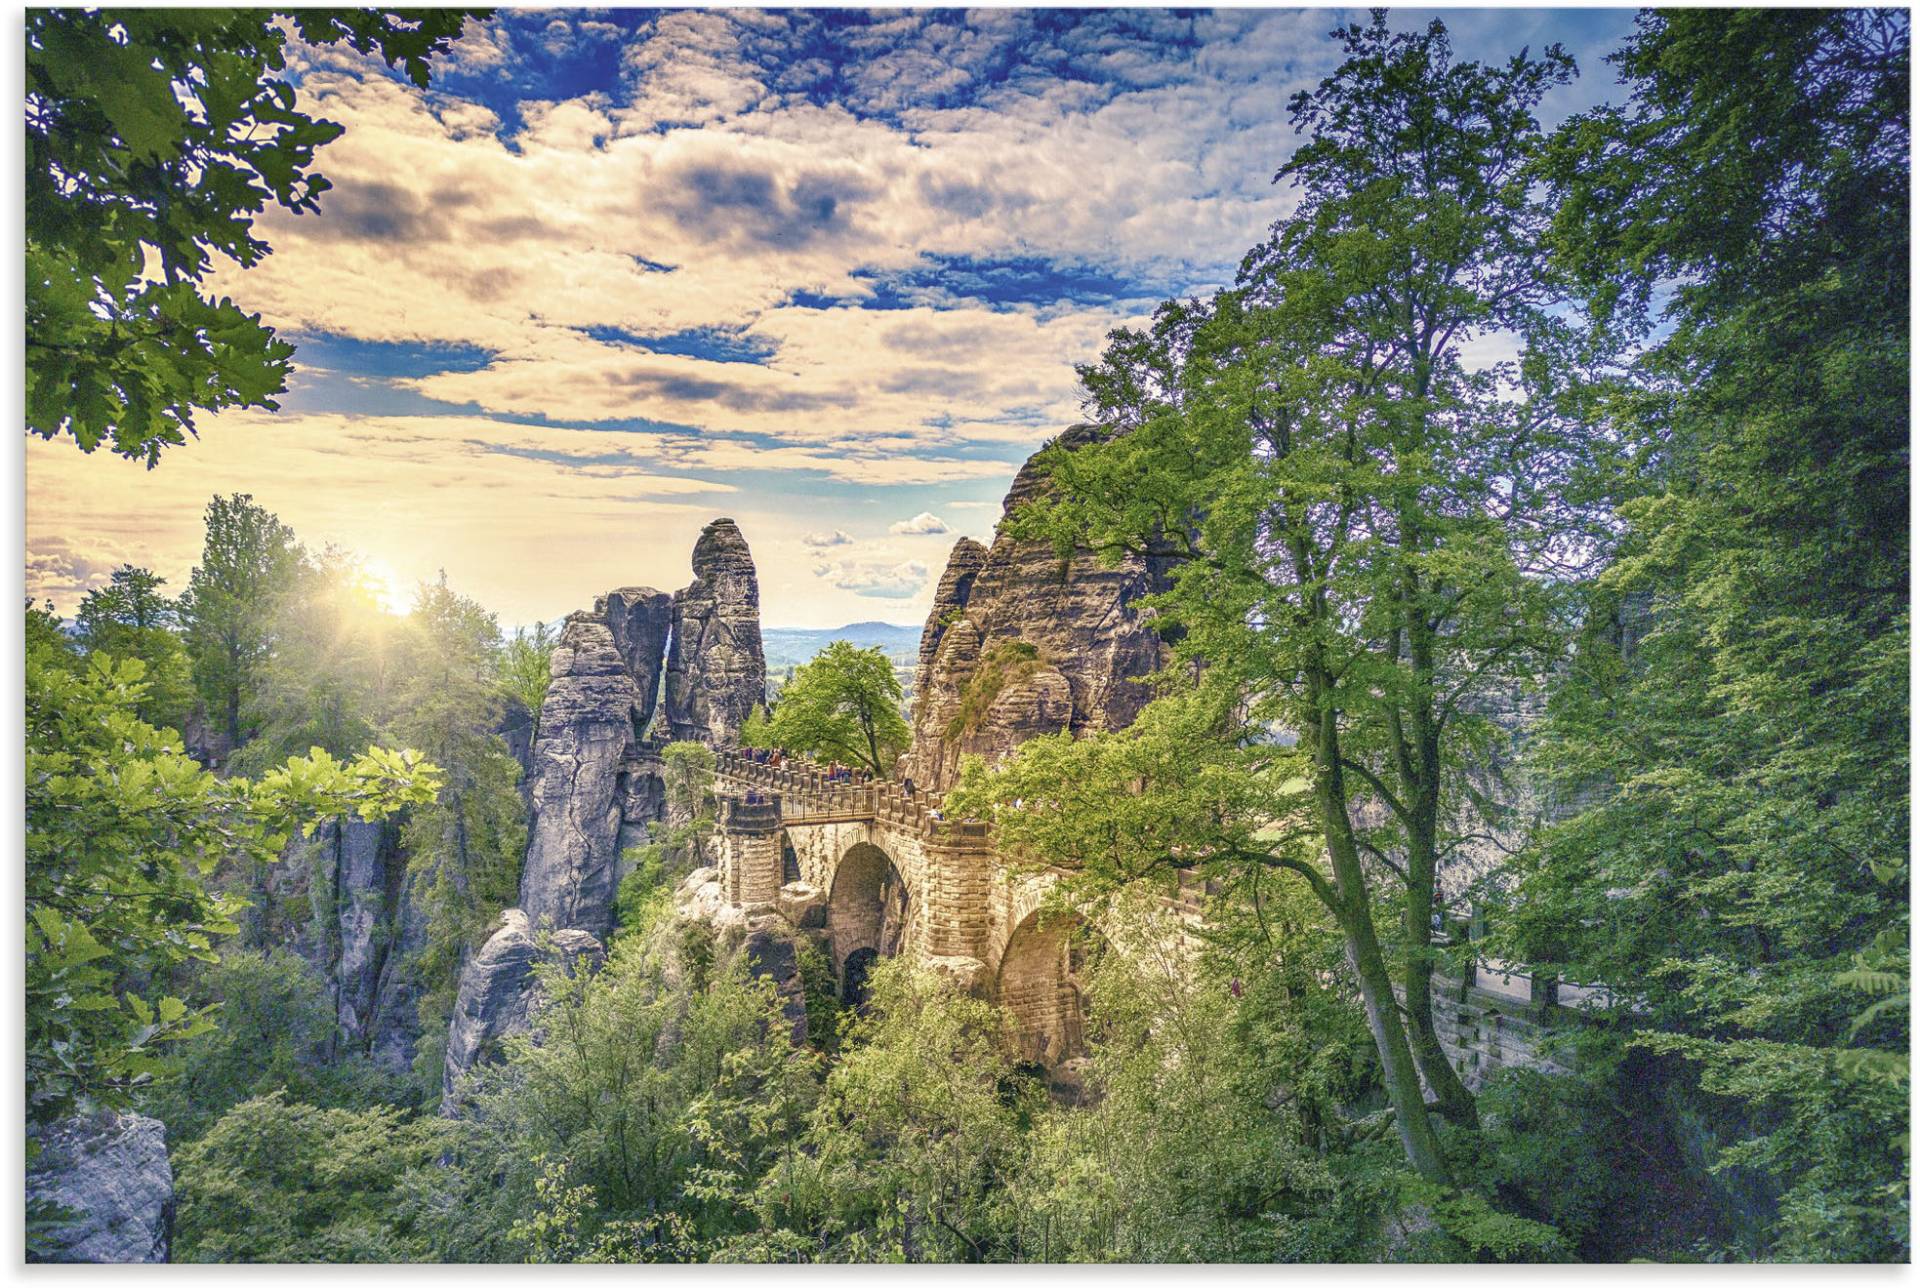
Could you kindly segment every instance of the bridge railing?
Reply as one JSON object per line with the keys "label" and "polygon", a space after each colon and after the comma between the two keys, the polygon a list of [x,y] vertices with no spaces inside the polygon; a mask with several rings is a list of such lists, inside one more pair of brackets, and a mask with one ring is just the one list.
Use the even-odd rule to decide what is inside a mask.
{"label": "bridge railing", "polygon": [[930,837],[942,835],[985,842],[990,832],[986,823],[938,818],[938,802],[919,794],[909,795],[899,783],[869,779],[833,778],[828,767],[809,758],[787,757],[782,765],[764,762],[735,748],[719,748],[715,750],[715,774],[731,781],[777,794],[797,806],[796,816],[821,815],[833,818],[869,818]]}

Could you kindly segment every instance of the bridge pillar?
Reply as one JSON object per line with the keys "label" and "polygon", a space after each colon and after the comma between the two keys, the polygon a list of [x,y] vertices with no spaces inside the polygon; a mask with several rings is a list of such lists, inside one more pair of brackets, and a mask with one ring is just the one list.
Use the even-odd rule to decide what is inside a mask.
{"label": "bridge pillar", "polygon": [[923,843],[925,861],[921,942],[918,947],[924,961],[961,987],[976,992],[988,986],[985,964],[992,930],[991,889],[996,862],[985,825],[951,822],[937,825]]}
{"label": "bridge pillar", "polygon": [[780,843],[781,806],[778,796],[766,795],[752,802],[743,797],[722,797],[720,802],[719,827],[721,838],[721,883],[732,905],[749,908],[763,906],[770,910],[776,905],[783,877],[783,856]]}

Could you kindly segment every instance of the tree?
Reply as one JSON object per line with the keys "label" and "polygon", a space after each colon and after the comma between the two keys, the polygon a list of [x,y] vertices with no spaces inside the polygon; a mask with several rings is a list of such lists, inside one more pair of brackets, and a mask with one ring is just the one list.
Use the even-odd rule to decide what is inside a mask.
{"label": "tree", "polygon": [[1771,1176],[1781,1207],[1772,1243],[1747,1254],[1823,1260],[1906,1258],[1909,839],[1909,24],[1904,14],[1837,11],[1646,14],[1616,61],[1634,91],[1630,103],[1569,120],[1552,150],[1557,248],[1604,320],[1625,335],[1654,339],[1610,410],[1644,461],[1623,504],[1612,564],[1586,597],[1589,629],[1552,709],[1538,755],[1567,815],[1521,856],[1498,933],[1502,950],[1633,997],[1643,1031],[1613,1038],[1684,1058],[1696,1071],[1720,1145],[1714,1171]]}
{"label": "tree", "polygon": [[[817,1089],[812,1056],[795,1049],[772,982],[747,975],[745,953],[724,951],[704,928],[668,921],[644,936],[622,938],[598,973],[538,968],[542,1001],[529,1033],[508,1039],[505,1064],[480,1070],[473,1138],[459,1164],[485,1178],[504,1219],[489,1222],[489,1239],[543,1259],[668,1260],[696,1257],[703,1241],[729,1238],[758,1225],[755,1185],[776,1160],[795,1153]],[[459,1248],[463,1260],[481,1248]]]}
{"label": "tree", "polygon": [[814,1239],[822,1259],[861,1261],[983,1261],[1007,1258],[1014,1216],[1006,1186],[1024,1157],[1019,1127],[1032,1110],[1033,1086],[1014,1076],[996,1007],[958,992],[942,977],[895,958],[878,964],[867,1008],[850,1020],[841,1057],[829,1075],[804,1150],[767,1181],[783,1198],[782,1225]]}
{"label": "tree", "polygon": [[543,621],[528,628],[516,628],[499,655],[498,682],[503,693],[524,708],[529,725],[526,745],[531,746],[538,737],[540,713],[551,678],[551,658],[558,636]]}
{"label": "tree", "polygon": [[178,728],[186,720],[194,697],[190,660],[174,628],[178,607],[159,590],[166,581],[146,569],[125,565],[112,574],[107,586],[87,592],[76,614],[80,636],[88,652],[120,657],[137,657],[144,663],[148,695],[137,714],[147,723]]}
{"label": "tree", "polygon": [[[408,856],[412,899],[426,914],[426,947],[412,966],[426,985],[421,1003],[422,1024],[428,1031],[443,1030],[466,952],[485,936],[499,909],[515,902],[526,837],[525,806],[519,790],[520,768],[495,732],[503,702],[497,682],[500,648],[497,620],[477,603],[450,590],[444,579],[419,587],[412,610],[399,631],[392,713],[385,718],[383,734],[390,743],[418,748],[444,770],[445,782],[435,800],[412,809],[401,828],[401,844]],[[438,1072],[429,1069],[428,1085],[439,1085]]]}
{"label": "tree", "polygon": [[115,454],[156,464],[164,448],[184,443],[196,410],[276,405],[271,396],[284,390],[292,348],[236,304],[199,293],[216,254],[248,268],[270,250],[252,231],[252,218],[272,202],[293,213],[316,211],[329,183],[311,169],[316,148],[340,136],[343,127],[296,111],[296,92],[285,72],[287,36],[376,53],[424,89],[432,55],[447,48],[468,15],[458,10],[139,10],[38,9],[26,25],[26,399],[28,432],[48,439],[67,433],[86,452],[109,440]]}
{"label": "tree", "polygon": [[1084,1105],[1046,1115],[1033,1128],[1032,1162],[1014,1183],[1026,1260],[1157,1262],[1325,1261],[1363,1256],[1359,1227],[1380,1222],[1377,1209],[1342,1196],[1337,1178],[1348,1129],[1340,1106],[1358,1102],[1370,1087],[1367,1040],[1351,983],[1339,963],[1340,939],[1324,909],[1302,883],[1253,868],[1232,895],[1209,905],[1209,925],[1218,936],[1200,953],[1167,950],[1178,939],[1164,914],[1124,905],[1105,918],[1125,944],[1095,955],[1082,974],[1089,1038]]}
{"label": "tree", "polygon": [[255,623],[262,648],[240,710],[249,734],[249,743],[231,758],[235,769],[264,764],[316,746],[343,756],[376,740],[387,717],[397,709],[396,690],[400,682],[403,623],[385,610],[357,555],[331,546],[315,558],[297,565],[285,583],[259,606],[263,619]]}
{"label": "tree", "polygon": [[[1300,187],[1299,206],[1245,262],[1235,287],[1210,302],[1163,305],[1150,332],[1118,331],[1102,362],[1083,371],[1088,407],[1109,441],[1046,454],[1052,493],[1027,505],[1014,530],[1114,556],[1127,552],[1169,561],[1175,585],[1157,604],[1180,634],[1177,659],[1213,671],[1243,711],[1209,735],[1239,748],[1273,723],[1298,735],[1304,799],[1271,768],[1253,784],[1287,837],[1309,818],[1325,846],[1326,870],[1242,833],[1225,852],[1293,869],[1311,883],[1345,933],[1408,1158],[1430,1179],[1447,1174],[1419,1087],[1424,1080],[1448,1118],[1473,1123],[1473,1102],[1442,1053],[1431,1020],[1431,930],[1441,865],[1473,835],[1502,829],[1504,808],[1474,782],[1501,733],[1483,713],[1537,685],[1558,655],[1565,627],[1551,580],[1582,547],[1593,443],[1582,431],[1569,372],[1588,359],[1550,309],[1557,301],[1545,239],[1550,214],[1530,176],[1541,139],[1532,109],[1573,68],[1558,47],[1496,67],[1453,61],[1443,25],[1395,36],[1379,16],[1339,32],[1347,59],[1333,76],[1292,100],[1293,122],[1310,136],[1279,174]],[[1472,371],[1462,357],[1469,340],[1501,334],[1520,343],[1520,360]],[[1400,1003],[1375,911],[1399,922]]]}
{"label": "tree", "polygon": [[335,1025],[334,1009],[318,970],[298,953],[283,950],[269,954],[244,949],[222,951],[217,962],[205,964],[192,983],[190,1001],[214,1007],[217,1023],[179,1047],[180,1075],[161,1084],[142,1107],[165,1121],[172,1143],[192,1142],[238,1102],[288,1087],[299,1100],[314,1100],[311,1073]]}
{"label": "tree", "polygon": [[882,648],[859,649],[846,641],[835,641],[796,670],[764,724],[743,732],[743,741],[751,734],[750,746],[777,747],[865,767],[878,777],[888,777],[895,761],[911,742],[911,731],[900,711],[902,689]]}
{"label": "tree", "polygon": [[272,644],[269,629],[280,596],[290,589],[305,557],[289,528],[243,493],[228,497],[215,496],[208,506],[202,560],[194,570],[179,610],[197,688],[216,719],[222,720],[231,749],[243,743],[242,710],[255,693]]}
{"label": "tree", "polygon": [[238,1104],[177,1156],[180,1196],[174,1247],[179,1260],[222,1262],[386,1262],[428,1260],[439,1217],[434,1199],[452,1179],[438,1161],[458,1131],[454,1124],[434,1117],[411,1118],[394,1108],[328,1109],[291,1102],[279,1091]]}
{"label": "tree", "polygon": [[77,622],[84,638],[93,643],[111,627],[122,626],[140,630],[169,627],[176,621],[176,606],[159,590],[166,582],[151,571],[128,564],[112,573],[107,586],[87,592],[77,614]]}
{"label": "tree", "polygon": [[173,1072],[166,1046],[204,1031],[214,1018],[166,991],[169,973],[190,962],[216,961],[216,939],[234,933],[239,901],[211,891],[203,881],[229,853],[260,863],[276,858],[293,828],[349,814],[376,819],[432,795],[438,772],[412,754],[374,750],[347,764],[320,752],[290,761],[256,780],[214,778],[186,755],[177,735],[145,725],[134,713],[144,696],[141,662],[97,657],[71,667],[40,645],[27,657],[25,730],[27,1099],[29,1122],[43,1125],[95,1105],[124,1106],[134,1092]]}

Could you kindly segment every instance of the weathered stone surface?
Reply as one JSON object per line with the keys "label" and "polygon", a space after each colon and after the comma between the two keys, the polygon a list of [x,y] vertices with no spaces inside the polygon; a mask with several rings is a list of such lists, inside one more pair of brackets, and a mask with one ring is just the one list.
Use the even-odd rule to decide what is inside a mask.
{"label": "weathered stone surface", "polygon": [[398,891],[390,888],[389,863],[405,868],[393,851],[384,825],[349,819],[327,826],[322,833],[334,847],[339,954],[334,973],[337,1017],[343,1040],[351,1046],[364,1046],[380,985],[380,977],[388,947],[388,937],[381,934],[382,925],[398,913]]}
{"label": "weathered stone surface", "polygon": [[624,660],[636,690],[636,725],[644,730],[652,720],[659,697],[673,617],[673,596],[647,586],[615,590],[596,601],[595,612],[605,618],[617,650]]}
{"label": "weathered stone surface", "polygon": [[[1109,569],[1089,554],[1062,561],[1050,545],[997,535],[967,585],[974,554],[957,546],[939,592],[952,602],[937,604],[923,634],[923,661],[915,699],[914,742],[902,768],[923,789],[941,793],[953,784],[962,755],[976,752],[994,760],[1038,732],[1120,729],[1131,723],[1151,696],[1146,686],[1133,682],[1158,670],[1168,654],[1149,613],[1137,607],[1142,597],[1166,588],[1166,567],[1134,556]],[[1033,459],[1018,474],[1004,504],[1007,514],[1045,488]],[[1081,426],[1060,436],[1069,449],[1094,441],[1097,431]],[[977,676],[982,684],[967,700]]]}
{"label": "weathered stone surface", "polygon": [[824,929],[827,924],[827,894],[804,880],[784,884],[779,891],[779,910],[782,916],[797,929],[810,930]]}
{"label": "weathered stone surface", "polygon": [[25,1180],[28,1200],[51,1203],[77,1214],[77,1219],[53,1231],[43,1261],[115,1263],[166,1262],[168,1255],[173,1206],[173,1179],[161,1121],[137,1115],[109,1113],[69,1122],[41,1135],[42,1154]]}
{"label": "weathered stone surface", "polygon": [[[417,963],[427,944],[427,917],[416,894],[416,884],[410,876],[403,889],[395,918],[384,931],[392,939],[381,974],[371,1022],[366,1034],[367,1050],[378,1065],[394,1073],[405,1073],[411,1068],[420,1034],[418,1002],[424,990]],[[394,861],[404,863],[402,855]]]}
{"label": "weathered stone surface", "polygon": [[658,758],[641,756],[629,759],[623,767],[620,783],[620,823],[617,840],[617,854],[623,855],[631,848],[647,844],[653,839],[656,827],[664,820],[667,810],[665,787]]}
{"label": "weathered stone surface", "polygon": [[765,702],[765,660],[760,628],[758,579],[747,543],[732,519],[720,518],[707,525],[695,546],[692,561],[697,580],[673,596],[671,633],[665,681],[665,713],[673,739],[695,739],[714,744],[732,744],[755,705]]}
{"label": "weathered stone surface", "polygon": [[331,898],[331,916],[296,919],[293,946],[321,978],[334,1008],[340,1044],[348,1050],[371,1051],[379,1033],[410,1051],[418,1033],[417,1014],[411,1000],[418,990],[406,981],[424,938],[424,921],[406,899],[407,862],[392,824],[349,819],[322,824],[311,838],[294,837],[273,877],[282,907],[305,906],[309,897]]}
{"label": "weathered stone surface", "polygon": [[800,973],[798,953],[791,928],[775,915],[750,921],[739,950],[744,953],[748,971],[753,977],[771,979],[781,1000],[782,1017],[787,1022],[792,1041],[797,1046],[805,1043],[808,1035],[808,1019],[804,983]]}
{"label": "weathered stone surface", "polygon": [[476,1065],[496,1057],[501,1039],[527,1029],[538,991],[534,967],[542,961],[561,961],[572,971],[597,969],[606,956],[600,940],[583,931],[569,928],[550,933],[543,948],[537,941],[526,912],[510,908],[501,915],[501,926],[464,968],[450,1026],[444,1065],[442,1113],[456,1114],[462,1098],[461,1082]]}
{"label": "weathered stone surface", "polygon": [[502,700],[501,711],[493,731],[500,737],[508,753],[522,767],[522,790],[524,795],[532,771],[536,716],[521,700],[506,694]]}
{"label": "weathered stone surface", "polygon": [[624,768],[636,741],[631,714],[637,702],[636,688],[606,623],[592,614],[575,613],[567,619],[551,661],[551,681],[543,706],[534,756],[528,850],[522,872],[520,903],[532,925],[581,930],[602,938],[611,926],[624,804]]}
{"label": "weathered stone surface", "polygon": [[675,914],[683,920],[712,921],[728,904],[727,892],[721,882],[718,867],[703,866],[691,870],[677,888],[674,897]]}
{"label": "weathered stone surface", "polygon": [[974,957],[954,956],[934,956],[926,959],[927,968],[944,979],[959,992],[979,996],[986,996],[988,976],[986,964]]}
{"label": "weathered stone surface", "polygon": [[988,549],[975,540],[963,537],[955,543],[936,591],[933,605],[924,628],[918,656],[917,690],[924,689],[940,642],[948,626],[965,608],[988,555]]}

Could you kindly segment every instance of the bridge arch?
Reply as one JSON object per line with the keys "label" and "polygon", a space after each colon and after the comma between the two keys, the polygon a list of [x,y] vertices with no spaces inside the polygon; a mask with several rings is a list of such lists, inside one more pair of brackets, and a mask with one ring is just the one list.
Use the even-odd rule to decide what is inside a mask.
{"label": "bridge arch", "polygon": [[1052,1071],[1087,1052],[1085,993],[1087,969],[1094,955],[1111,947],[1097,925],[1074,909],[1045,907],[1031,910],[1009,930],[994,978],[994,998],[1009,1018],[1016,1058]]}
{"label": "bridge arch", "polygon": [[894,956],[910,943],[910,927],[921,909],[905,876],[886,851],[866,840],[852,844],[834,864],[827,899],[827,926],[831,956],[844,1001],[862,1002],[867,974],[877,959]]}

